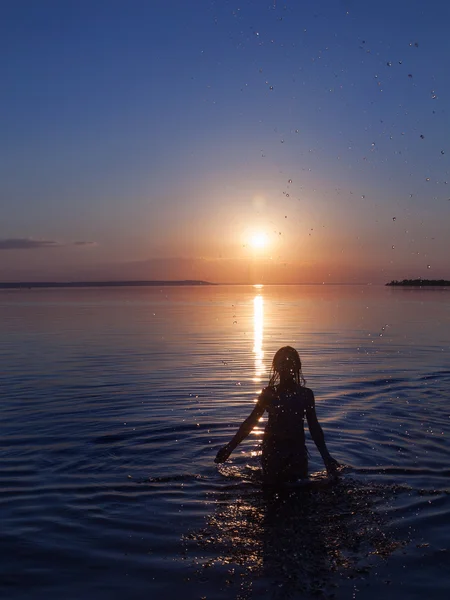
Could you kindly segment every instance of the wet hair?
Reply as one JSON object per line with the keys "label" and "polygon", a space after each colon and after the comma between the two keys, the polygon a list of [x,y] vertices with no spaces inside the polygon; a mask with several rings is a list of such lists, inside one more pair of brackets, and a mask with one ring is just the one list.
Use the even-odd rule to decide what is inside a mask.
{"label": "wet hair", "polygon": [[301,366],[302,368],[300,357],[296,349],[290,346],[284,346],[275,353],[272,363],[269,385],[271,387],[278,385],[284,381],[289,381],[293,379],[299,385],[305,386],[306,381],[302,373]]}

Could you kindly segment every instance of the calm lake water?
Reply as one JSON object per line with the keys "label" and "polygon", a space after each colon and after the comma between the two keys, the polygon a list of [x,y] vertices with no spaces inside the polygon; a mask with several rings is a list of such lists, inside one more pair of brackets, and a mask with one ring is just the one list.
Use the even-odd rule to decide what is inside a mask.
{"label": "calm lake water", "polygon": [[[450,289],[408,289],[367,286],[216,286],[212,287],[15,290],[0,291],[0,597],[7,599],[172,599],[317,598],[447,598],[450,587]],[[300,351],[308,384],[315,392],[318,412],[330,451],[344,466],[340,481],[328,484],[318,452],[308,436],[312,484],[268,496],[260,488],[258,453],[264,423],[239,447],[225,465],[214,465],[213,457],[251,411],[259,390],[267,383],[270,360],[277,349],[288,343]]]}

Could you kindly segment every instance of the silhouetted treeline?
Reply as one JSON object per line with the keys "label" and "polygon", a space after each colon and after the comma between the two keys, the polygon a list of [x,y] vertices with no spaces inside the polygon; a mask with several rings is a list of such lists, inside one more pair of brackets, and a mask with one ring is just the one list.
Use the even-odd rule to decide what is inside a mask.
{"label": "silhouetted treeline", "polygon": [[398,280],[393,280],[385,285],[390,286],[410,286],[421,287],[430,286],[428,287],[435,286],[450,286],[450,281],[442,279],[437,280],[421,279],[404,279],[400,281]]}
{"label": "silhouetted treeline", "polygon": [[69,288],[92,287],[123,287],[174,286],[189,286],[216,285],[209,282],[199,280],[165,281],[114,281],[62,282],[0,282],[0,289],[35,288]]}

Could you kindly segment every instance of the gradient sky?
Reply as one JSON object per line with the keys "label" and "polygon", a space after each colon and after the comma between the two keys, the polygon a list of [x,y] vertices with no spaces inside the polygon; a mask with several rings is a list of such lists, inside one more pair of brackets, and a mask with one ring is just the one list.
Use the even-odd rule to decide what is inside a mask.
{"label": "gradient sky", "polygon": [[[205,279],[216,282],[381,282],[404,277],[450,278],[450,119],[450,40],[448,34],[450,3],[445,0],[310,0],[241,0],[3,0],[0,6],[0,242],[0,280],[147,279]],[[249,247],[249,237],[258,230],[267,234],[268,247],[258,251]]]}

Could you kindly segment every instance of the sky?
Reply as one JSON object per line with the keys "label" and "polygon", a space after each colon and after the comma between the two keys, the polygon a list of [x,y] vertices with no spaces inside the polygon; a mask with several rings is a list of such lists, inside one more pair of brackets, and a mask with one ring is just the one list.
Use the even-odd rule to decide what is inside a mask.
{"label": "sky", "polygon": [[3,0],[0,6],[0,218],[0,281],[191,279],[239,283],[378,283],[411,277],[450,278],[450,116],[450,39],[448,35],[450,4],[445,0],[302,0],[195,0]]}

